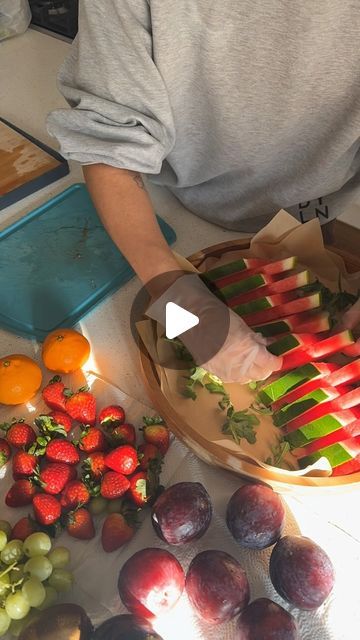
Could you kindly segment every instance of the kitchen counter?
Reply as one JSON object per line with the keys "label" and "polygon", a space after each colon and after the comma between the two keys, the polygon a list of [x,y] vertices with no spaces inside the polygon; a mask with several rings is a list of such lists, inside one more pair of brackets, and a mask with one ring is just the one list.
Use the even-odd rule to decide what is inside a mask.
{"label": "kitchen counter", "polygon": [[[46,132],[45,121],[48,112],[65,104],[56,87],[56,73],[69,48],[69,44],[57,39],[30,29],[23,35],[0,43],[0,93],[1,115],[40,140],[54,147],[55,143]],[[129,328],[129,309],[139,285],[138,280],[134,279],[124,287],[105,301],[81,321],[81,329],[93,345],[95,362],[94,366],[102,375],[118,384],[125,392],[146,403],[146,394],[140,378],[137,366],[138,355]],[[189,213],[166,190],[150,186],[150,192],[157,211],[176,231],[178,238],[175,248],[180,254],[188,255],[201,248],[220,242],[239,237],[239,233],[227,231],[210,224]],[[350,536],[360,541],[360,525],[354,522],[354,512],[351,506],[355,493],[350,497],[338,497],[331,495],[306,503],[328,520],[332,520]],[[68,176],[31,196],[0,212],[0,229],[22,217],[27,212],[75,182],[83,181],[80,167],[71,163],[71,171]],[[0,354],[19,352],[38,358],[39,345],[34,341],[28,341],[0,329]],[[344,221],[360,227],[358,210],[354,209],[342,217]],[[296,511],[296,500],[291,506]]]}

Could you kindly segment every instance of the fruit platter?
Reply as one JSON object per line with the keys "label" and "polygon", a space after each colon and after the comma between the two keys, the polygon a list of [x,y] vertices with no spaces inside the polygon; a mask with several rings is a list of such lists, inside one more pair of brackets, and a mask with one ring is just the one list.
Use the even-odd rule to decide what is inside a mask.
{"label": "fruit platter", "polygon": [[[209,248],[190,257],[182,267],[197,271],[208,288],[265,340],[270,353],[282,357],[282,369],[265,381],[250,381],[249,385],[225,384],[195,364],[179,339],[166,340],[159,325],[151,331],[145,320],[139,331],[144,346],[141,357],[145,383],[153,403],[177,435],[205,461],[235,471],[243,476],[266,481],[279,491],[306,491],[321,488],[337,489],[355,487],[360,479],[360,359],[356,333],[341,327],[343,313],[357,301],[360,282],[358,274],[349,275],[341,258],[324,247],[319,225],[313,222],[302,225],[292,222],[286,232],[289,217],[285,212],[266,229],[249,241],[229,242]],[[279,225],[285,232],[279,237]]]}
{"label": "fruit platter", "polygon": [[338,605],[345,593],[352,623],[357,624],[356,594],[348,591],[349,566],[357,572],[357,542],[344,544],[345,534],[301,507],[302,529],[287,504],[271,487],[260,483],[245,484],[237,476],[204,464],[172,435],[165,420],[149,407],[133,399],[91,370],[91,346],[82,334],[72,329],[58,329],[44,340],[41,365],[23,354],[13,354],[0,357],[1,438],[0,442],[1,506],[0,535],[0,637],[9,640],[168,640],[185,637],[189,640],[257,640],[272,636],[272,640],[302,640],[310,630],[315,638],[324,638],[324,627],[332,627],[338,640],[347,639]]}

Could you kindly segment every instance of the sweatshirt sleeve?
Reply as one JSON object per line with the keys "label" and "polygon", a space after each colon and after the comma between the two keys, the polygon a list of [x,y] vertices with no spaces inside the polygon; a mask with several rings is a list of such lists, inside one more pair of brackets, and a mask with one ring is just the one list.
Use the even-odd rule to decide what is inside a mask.
{"label": "sweatshirt sleeve", "polygon": [[102,163],[118,167],[150,174],[159,174],[164,159],[174,146],[175,134],[171,109],[165,85],[153,59],[150,10],[148,0],[80,0],[79,31],[71,50],[59,73],[59,88],[71,108],[54,110],[48,117],[48,129],[50,134],[57,138],[64,157],[86,164]]}

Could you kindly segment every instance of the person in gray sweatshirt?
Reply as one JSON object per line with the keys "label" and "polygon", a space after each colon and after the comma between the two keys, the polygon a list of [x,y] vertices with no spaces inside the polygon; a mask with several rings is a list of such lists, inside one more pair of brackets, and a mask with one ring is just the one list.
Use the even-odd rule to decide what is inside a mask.
{"label": "person in gray sweatshirt", "polygon": [[[58,139],[63,155],[84,165],[84,176],[97,210],[111,236],[144,283],[154,283],[161,274],[178,271],[178,265],[161,234],[141,174],[145,174],[151,182],[165,186],[193,213],[227,229],[255,232],[283,207],[303,222],[316,216],[324,223],[339,215],[360,193],[360,5],[352,0],[221,0],[80,0],[79,32],[59,75],[60,89],[72,109],[55,110],[48,118],[48,131]],[[281,365],[280,360],[265,356],[265,345],[260,347],[264,376]],[[240,380],[249,379],[249,369],[235,373]],[[239,319],[238,336],[250,337]],[[241,346],[231,354],[231,358],[242,359]],[[253,361],[259,361],[259,350],[254,348]],[[224,373],[221,365],[215,371]]]}

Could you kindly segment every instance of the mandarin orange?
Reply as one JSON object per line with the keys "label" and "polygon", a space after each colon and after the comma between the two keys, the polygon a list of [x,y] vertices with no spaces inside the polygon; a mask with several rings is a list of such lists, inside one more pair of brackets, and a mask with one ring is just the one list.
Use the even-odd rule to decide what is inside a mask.
{"label": "mandarin orange", "polygon": [[43,344],[42,353],[42,358],[45,366],[51,371],[62,373],[70,373],[75,371],[82,367],[88,359],[90,354],[90,345],[87,339],[81,334],[73,329],[63,328],[65,329],[58,329],[50,333],[46,338]]}
{"label": "mandarin orange", "polygon": [[40,388],[42,380],[42,373],[40,367],[30,358],[21,354],[14,354],[0,358],[0,403],[7,405],[15,405],[24,403],[30,400]]}

